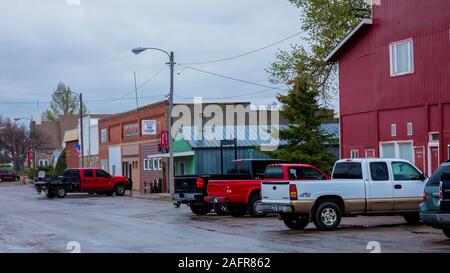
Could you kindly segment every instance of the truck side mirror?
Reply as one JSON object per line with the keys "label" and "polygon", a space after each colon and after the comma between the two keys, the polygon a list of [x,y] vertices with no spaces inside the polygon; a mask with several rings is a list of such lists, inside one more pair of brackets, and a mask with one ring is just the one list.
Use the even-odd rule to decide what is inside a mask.
{"label": "truck side mirror", "polygon": [[421,181],[425,181],[429,178],[423,173],[421,173],[420,175],[420,179]]}

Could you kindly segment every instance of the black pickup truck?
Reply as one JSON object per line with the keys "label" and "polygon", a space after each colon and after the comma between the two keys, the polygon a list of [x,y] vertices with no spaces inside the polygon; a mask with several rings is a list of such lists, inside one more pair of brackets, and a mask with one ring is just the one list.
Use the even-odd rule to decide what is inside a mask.
{"label": "black pickup truck", "polygon": [[204,198],[208,195],[207,190],[208,181],[213,180],[243,180],[262,179],[264,175],[266,167],[271,164],[284,163],[280,160],[270,159],[247,159],[243,160],[235,160],[231,161],[228,170],[226,174],[211,174],[187,176],[175,176],[175,192],[172,197],[177,206],[184,204],[188,205],[193,213],[197,215],[207,215],[213,208],[218,215],[224,215],[228,214],[226,206],[218,204],[213,206],[205,202]]}

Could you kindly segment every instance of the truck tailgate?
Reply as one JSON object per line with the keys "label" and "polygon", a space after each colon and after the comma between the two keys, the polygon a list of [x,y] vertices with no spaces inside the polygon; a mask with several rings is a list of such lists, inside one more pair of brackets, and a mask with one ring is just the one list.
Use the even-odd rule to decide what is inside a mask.
{"label": "truck tailgate", "polygon": [[290,203],[289,186],[290,182],[263,182],[262,185],[261,193],[262,197],[262,202],[280,203]]}
{"label": "truck tailgate", "polygon": [[217,181],[213,180],[208,183],[208,196],[215,197],[223,197],[227,195],[228,193],[229,188],[228,184],[224,181]]}

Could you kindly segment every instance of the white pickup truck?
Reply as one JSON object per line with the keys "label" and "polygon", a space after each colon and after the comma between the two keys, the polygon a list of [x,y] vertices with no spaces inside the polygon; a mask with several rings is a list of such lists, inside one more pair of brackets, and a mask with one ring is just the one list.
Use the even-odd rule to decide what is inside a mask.
{"label": "white pickup truck", "polygon": [[428,179],[426,175],[408,161],[397,159],[346,159],[337,161],[333,169],[332,180],[319,181],[315,180],[307,181],[300,181],[292,180],[284,182],[275,182],[266,181],[262,183],[262,202],[257,206],[259,210],[265,213],[276,213],[280,215],[286,226],[292,229],[304,229],[310,222],[314,222],[317,228],[327,231],[337,229],[343,216],[372,215],[402,215],[409,224],[420,224],[419,205],[423,199],[424,188]]}

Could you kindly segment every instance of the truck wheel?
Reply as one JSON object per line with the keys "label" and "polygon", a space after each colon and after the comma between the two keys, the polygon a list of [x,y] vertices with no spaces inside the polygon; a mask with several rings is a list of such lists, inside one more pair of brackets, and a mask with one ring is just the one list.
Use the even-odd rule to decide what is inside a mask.
{"label": "truck wheel", "polygon": [[218,216],[224,216],[229,215],[229,211],[227,206],[223,204],[216,204],[213,206],[214,210]]}
{"label": "truck wheel", "polygon": [[125,193],[125,186],[121,183],[120,183],[116,185],[114,191],[114,192],[116,195],[117,196],[123,196]]}
{"label": "truck wheel", "polygon": [[244,217],[247,212],[247,210],[245,206],[231,206],[230,208],[229,206],[230,215],[234,217]]}
{"label": "truck wheel", "polygon": [[310,221],[309,221],[308,217],[299,216],[291,215],[284,215],[283,217],[283,221],[285,225],[289,228],[293,230],[302,230],[306,228],[309,224]]}
{"label": "truck wheel", "polygon": [[20,177],[16,177],[15,179],[16,183],[18,181],[20,181]]}
{"label": "truck wheel", "polygon": [[4,179],[0,178],[0,182],[3,182],[3,180]]}
{"label": "truck wheel", "polygon": [[421,220],[420,215],[419,213],[410,213],[412,214],[408,214],[404,215],[404,219],[405,219],[408,225],[419,225],[421,224]]}
{"label": "truck wheel", "polygon": [[319,230],[328,231],[336,230],[341,222],[342,214],[339,206],[332,202],[324,202],[319,205],[315,211],[314,216],[314,223]]}
{"label": "truck wheel", "polygon": [[450,238],[450,228],[444,228],[443,231],[444,234],[449,238]]}
{"label": "truck wheel", "polygon": [[263,217],[267,216],[267,213],[264,213],[257,209],[257,206],[261,199],[260,195],[258,194],[253,194],[250,199],[249,206],[249,214],[253,217]]}
{"label": "truck wheel", "polygon": [[66,195],[67,194],[65,189],[63,188],[58,188],[56,192],[56,196],[59,198],[64,198]]}
{"label": "truck wheel", "polygon": [[56,197],[56,194],[52,192],[46,192],[46,194],[47,198],[48,198],[52,199]]}
{"label": "truck wheel", "polygon": [[212,206],[208,204],[201,204],[197,205],[191,204],[190,207],[191,211],[195,214],[201,216],[208,214],[212,209]]}

